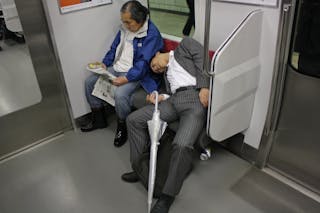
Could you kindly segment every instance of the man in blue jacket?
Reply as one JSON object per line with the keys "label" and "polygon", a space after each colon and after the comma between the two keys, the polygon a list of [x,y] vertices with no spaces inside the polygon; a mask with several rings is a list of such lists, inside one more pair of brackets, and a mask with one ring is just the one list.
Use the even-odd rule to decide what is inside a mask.
{"label": "man in blue jacket", "polygon": [[[108,71],[115,75],[117,78],[113,80],[113,84],[119,87],[115,90],[115,108],[118,119],[118,125],[116,135],[114,141],[114,145],[118,147],[123,145],[127,139],[127,134],[125,120],[131,111],[131,95],[140,85],[148,93],[158,89],[159,82],[161,77],[153,73],[150,69],[150,62],[152,58],[157,52],[163,48],[163,40],[159,31],[155,25],[148,19],[148,9],[137,1],[128,1],[121,7],[121,17],[122,25],[113,42],[110,49],[106,54],[103,60],[103,64],[107,67]],[[90,105],[92,112],[92,121],[81,128],[83,132],[91,131],[99,128],[103,128],[107,126],[104,114],[104,101],[96,97],[91,94],[99,75],[92,75],[86,79],[85,85],[87,101]]]}

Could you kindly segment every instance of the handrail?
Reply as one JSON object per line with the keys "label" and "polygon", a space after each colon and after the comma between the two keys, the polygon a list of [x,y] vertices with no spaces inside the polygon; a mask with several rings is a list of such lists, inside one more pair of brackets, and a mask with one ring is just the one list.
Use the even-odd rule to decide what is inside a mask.
{"label": "handrail", "polygon": [[205,25],[204,42],[204,56],[203,69],[208,75],[212,75],[210,72],[210,58],[208,52],[209,54],[209,38],[210,32],[211,14],[211,1],[213,0],[206,0],[206,4],[205,19]]}

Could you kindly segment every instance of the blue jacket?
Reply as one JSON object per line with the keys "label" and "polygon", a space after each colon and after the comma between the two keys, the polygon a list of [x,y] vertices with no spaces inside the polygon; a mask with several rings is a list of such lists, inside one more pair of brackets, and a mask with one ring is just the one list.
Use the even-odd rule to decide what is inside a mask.
{"label": "blue jacket", "polygon": [[[150,62],[154,55],[163,48],[163,40],[159,31],[155,25],[148,19],[148,28],[147,32],[138,37],[135,37],[133,41],[133,47],[134,51],[133,58],[133,67],[128,70],[126,77],[129,82],[136,81],[140,81],[141,86],[149,93],[153,91],[158,89],[161,79],[160,75],[154,74],[150,68]],[[115,63],[118,56],[118,45],[120,48],[121,39],[124,32],[123,29],[120,29],[115,38],[112,44],[110,50],[106,54],[102,62],[107,66],[111,66]]]}

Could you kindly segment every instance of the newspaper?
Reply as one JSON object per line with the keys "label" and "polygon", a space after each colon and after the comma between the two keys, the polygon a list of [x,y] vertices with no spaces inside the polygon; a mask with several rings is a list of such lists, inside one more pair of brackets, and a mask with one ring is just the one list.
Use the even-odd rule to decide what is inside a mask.
{"label": "newspaper", "polygon": [[[100,75],[100,76],[95,84],[92,94],[93,95],[105,101],[113,106],[115,105],[114,95],[115,89],[118,87],[114,85],[113,86],[112,82],[114,78],[117,78],[101,66],[93,66],[92,64],[88,64],[87,69],[88,70],[95,73]],[[96,62],[95,65],[97,65]]]}

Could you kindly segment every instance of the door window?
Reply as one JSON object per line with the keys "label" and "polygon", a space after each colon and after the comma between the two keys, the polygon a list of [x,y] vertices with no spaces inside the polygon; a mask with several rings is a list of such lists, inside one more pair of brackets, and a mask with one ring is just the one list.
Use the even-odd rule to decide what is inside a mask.
{"label": "door window", "polygon": [[179,37],[188,36],[192,36],[194,32],[194,0],[169,0],[165,1],[161,0],[149,0],[148,3],[149,3],[150,15],[151,19],[158,28],[161,33],[175,36]]}
{"label": "door window", "polygon": [[317,0],[304,0],[299,2],[298,13],[296,24],[295,35],[294,37],[291,54],[291,66],[297,71],[303,74],[309,75],[311,76],[320,77],[320,14],[320,2]]}
{"label": "door window", "polygon": [[30,106],[40,102],[42,97],[30,55],[28,48],[25,42],[24,35],[14,1],[0,1],[1,6],[0,13],[0,117],[7,114]]}

